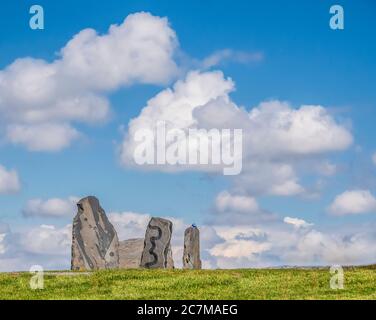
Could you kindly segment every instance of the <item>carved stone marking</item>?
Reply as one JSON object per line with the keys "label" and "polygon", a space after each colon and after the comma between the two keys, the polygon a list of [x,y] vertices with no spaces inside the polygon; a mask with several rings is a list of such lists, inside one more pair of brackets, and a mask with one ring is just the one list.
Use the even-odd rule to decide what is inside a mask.
{"label": "carved stone marking", "polygon": [[143,251],[140,266],[146,268],[174,268],[171,247],[170,243],[172,234],[172,222],[168,220],[160,218],[152,218],[149,223],[146,231]]}
{"label": "carved stone marking", "polygon": [[141,258],[144,246],[144,239],[128,239],[130,240],[119,241],[119,268],[125,269],[130,268],[140,268]]}
{"label": "carved stone marking", "polygon": [[78,211],[73,221],[72,236],[72,249],[71,270],[84,270],[107,269],[118,268],[119,264],[119,257],[118,248],[119,246],[117,234],[113,226],[109,221],[104,211],[101,207],[97,198],[90,196],[79,201],[77,205]]}
{"label": "carved stone marking", "polygon": [[185,269],[201,269],[200,250],[200,246],[199,229],[195,226],[191,226],[185,230],[184,239],[183,267]]}

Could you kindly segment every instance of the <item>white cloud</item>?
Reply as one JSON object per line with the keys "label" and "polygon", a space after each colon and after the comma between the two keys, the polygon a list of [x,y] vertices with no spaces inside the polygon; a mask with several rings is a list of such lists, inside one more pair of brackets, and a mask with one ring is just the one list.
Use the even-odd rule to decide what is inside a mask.
{"label": "white cloud", "polygon": [[79,134],[78,134],[77,130],[68,125],[44,123],[43,124],[33,125],[9,125],[7,129],[7,136],[8,140],[15,144],[21,144],[26,146],[29,151],[58,151],[67,147],[71,144],[71,141],[77,138]]}
{"label": "white cloud", "polygon": [[98,35],[93,29],[85,29],[75,36],[61,51],[63,67],[70,76],[79,77],[88,88],[101,89],[113,89],[121,85],[126,85],[134,83],[143,83],[158,84],[167,82],[177,74],[177,67],[173,59],[174,52],[178,44],[175,32],[170,28],[167,18],[159,18],[147,13],[137,13],[128,16],[121,25],[112,25],[106,35]]}
{"label": "white cloud", "polygon": [[239,194],[226,191],[222,191],[215,198],[213,206],[210,211],[210,213],[204,220],[206,225],[226,226],[235,224],[240,225],[258,225],[262,223],[270,223],[279,219],[276,215],[260,207],[255,197],[253,197],[246,194]]}
{"label": "white cloud", "polygon": [[23,209],[23,215],[27,217],[38,217],[36,216],[45,217],[72,217],[76,214],[77,210],[76,205],[80,198],[72,196],[66,199],[54,198],[45,200],[41,199],[32,199],[28,201]]}
{"label": "white cloud", "polygon": [[[349,129],[337,122],[323,106],[303,105],[299,108],[294,108],[285,102],[277,101],[271,101],[263,102],[248,112],[231,101],[229,94],[236,88],[231,78],[225,78],[222,72],[217,71],[203,72],[194,71],[189,73],[184,80],[180,80],[170,89],[165,89],[148,101],[147,105],[143,108],[139,116],[131,120],[120,149],[120,157],[123,164],[128,166],[135,165],[133,157],[137,142],[135,138],[136,132],[143,129],[147,129],[155,132],[157,124],[161,121],[168,123],[169,128],[190,129],[243,129],[243,170],[241,174],[232,178],[237,187],[251,194],[267,194],[284,196],[299,195],[306,193],[306,189],[300,184],[296,164],[304,162],[332,152],[345,150],[352,144],[353,138]],[[149,166],[145,165],[136,168],[148,170],[158,170],[170,172],[193,170],[212,172],[220,172],[223,168],[209,165],[203,166],[181,165],[177,166],[167,165]],[[327,162],[325,166],[320,159],[321,168],[312,165],[311,171],[319,171],[322,175],[332,175],[336,166]]]}
{"label": "white cloud", "polygon": [[29,253],[36,254],[40,254],[47,255],[45,254],[56,255],[65,255],[69,257],[70,255],[72,233],[71,228],[71,224],[61,228],[51,225],[42,225],[40,226],[31,228],[21,235],[21,243],[23,250]]}
{"label": "white cloud", "polygon": [[[331,152],[344,150],[350,146],[353,139],[349,129],[337,123],[323,106],[302,106],[296,110],[287,103],[278,101],[270,101],[262,103],[248,112],[232,103],[218,99],[199,108],[194,113],[199,124],[206,128],[216,127],[223,128],[243,128],[243,170],[241,174],[233,179],[236,187],[254,195],[265,194],[284,196],[302,195],[308,192],[299,182],[299,168],[305,162],[322,162],[317,156],[322,156]],[[327,165],[319,170],[321,174],[329,175],[334,173],[335,165]],[[306,166],[310,171],[317,171],[317,164],[310,167]]]}
{"label": "white cloud", "polygon": [[372,156],[372,160],[375,165],[376,165],[376,153]]}
{"label": "white cloud", "polygon": [[223,242],[209,248],[210,255],[208,259],[211,266],[222,268],[238,268],[284,266],[311,266],[339,264],[344,265],[357,265],[373,263],[376,257],[376,251],[374,246],[376,239],[373,226],[354,226],[350,228],[341,228],[321,231],[310,228],[288,228],[287,224],[276,224],[272,225],[266,225],[254,230],[241,226],[231,226],[213,227],[222,238]]}
{"label": "white cloud", "polygon": [[222,191],[217,197],[215,202],[217,210],[224,212],[225,211],[230,211],[250,213],[259,211],[259,207],[257,202],[255,198],[247,196],[232,195],[227,191]]}
{"label": "white cloud", "polygon": [[29,227],[24,227],[16,232],[12,232],[9,228],[2,229],[0,224],[1,234],[5,235],[0,238],[0,247],[6,250],[0,250],[0,271],[28,271],[32,265],[40,265],[46,270],[53,270],[62,269],[66,270],[70,268],[71,251],[71,226],[59,227],[48,225],[44,225]]}
{"label": "white cloud", "polygon": [[234,183],[237,188],[243,189],[252,194],[258,195],[261,194],[266,194],[278,196],[293,196],[303,194],[305,191],[304,187],[300,184],[299,179],[293,164],[287,163],[283,161],[279,162],[275,161],[262,160],[255,158],[254,160],[250,159],[244,167],[243,173],[234,179]]}
{"label": "white cloud", "polygon": [[237,225],[235,221],[234,224],[229,225],[225,226],[219,226],[215,225],[214,228],[216,232],[222,239],[227,240],[251,240],[256,241],[263,239],[265,239],[266,235],[261,229],[244,225]]}
{"label": "white cloud", "polygon": [[288,224],[292,225],[296,228],[304,228],[309,227],[314,225],[310,223],[309,223],[302,219],[295,218],[289,217],[285,217],[283,221]]}
{"label": "white cloud", "polygon": [[[327,230],[324,232],[316,230],[312,230],[302,233],[295,233],[291,239],[290,247],[279,247],[276,242],[275,251],[279,250],[279,259],[289,265],[330,265],[334,264],[347,265],[357,265],[373,263],[376,253],[374,249],[375,237],[374,232],[369,228],[363,225],[359,231],[355,225],[352,229],[343,231]],[[276,241],[284,234],[280,234],[272,241]]]}
{"label": "white cloud", "polygon": [[[272,159],[284,156],[296,156],[322,154],[322,153],[345,150],[352,144],[353,140],[351,133],[347,128],[337,123],[324,107],[319,105],[303,105],[296,109],[286,102],[275,100],[263,102],[256,107],[247,112],[230,101],[227,95],[225,100],[218,99],[200,107],[195,112],[195,116],[203,127],[235,127],[242,128],[246,133],[246,144],[249,148],[249,157],[268,157]],[[215,116],[225,111],[221,117]]]}
{"label": "white cloud", "polygon": [[216,257],[218,256],[226,258],[240,258],[245,257],[249,258],[253,255],[262,253],[270,249],[270,244],[264,243],[259,243],[254,241],[246,240],[229,240],[224,243],[216,245],[209,251],[212,255]]}
{"label": "white cloud", "polygon": [[109,102],[105,95],[122,86],[128,86],[136,83],[157,84],[165,84],[178,73],[173,57],[178,44],[175,33],[170,27],[167,19],[154,16],[148,13],[137,13],[128,16],[121,25],[112,25],[106,34],[98,35],[94,29],[85,29],[74,36],[59,53],[59,58],[50,63],[44,60],[29,58],[18,59],[4,69],[0,71],[0,125],[5,127],[6,137],[9,142],[25,145],[31,151],[57,151],[69,146],[78,135],[76,129],[72,127],[72,123],[96,124],[106,121],[110,115]]}
{"label": "white cloud", "polygon": [[328,209],[331,214],[336,215],[347,215],[367,213],[376,212],[376,199],[369,190],[353,190],[351,191],[347,191],[339,195],[335,198],[333,202]]}
{"label": "white cloud", "polygon": [[344,127],[336,123],[324,107],[317,105],[303,105],[298,109],[293,109],[288,103],[277,101],[270,101],[262,103],[250,112],[250,138],[253,153],[274,155],[293,154],[297,155],[316,154],[327,152],[345,150],[352,144],[353,140],[351,133]]}
{"label": "white cloud", "polygon": [[[144,130],[148,129],[155,133],[158,122],[164,121],[173,128],[185,129],[197,127],[197,121],[193,115],[193,110],[198,107],[207,103],[213,99],[222,96],[226,96],[229,91],[233,90],[233,83],[231,79],[224,79],[222,72],[214,72],[200,73],[195,71],[188,74],[185,80],[180,80],[176,82],[172,89],[169,88],[162,91],[153,98],[148,101],[147,106],[143,108],[140,114],[137,118],[131,120],[129,124],[129,128],[120,150],[120,156],[121,160],[124,165],[135,165],[133,157],[135,149],[137,145],[135,138],[136,133],[140,130]],[[175,166],[162,167],[158,166],[159,170],[163,169],[172,171],[181,170],[185,168],[180,169]]]}
{"label": "white cloud", "polygon": [[14,193],[18,192],[21,188],[21,185],[18,174],[15,170],[7,170],[4,166],[0,165],[0,194],[7,194]]}
{"label": "white cloud", "polygon": [[253,62],[258,62],[262,61],[264,57],[261,52],[250,52],[240,51],[229,49],[224,49],[215,52],[203,60],[201,64],[204,69],[210,68],[218,65],[224,62],[229,61],[233,61],[238,63],[247,64]]}
{"label": "white cloud", "polygon": [[114,226],[118,234],[119,240],[123,240],[135,238],[144,238],[147,225],[151,218],[150,214],[143,214],[132,212],[112,212],[108,214],[108,216],[110,221]]}

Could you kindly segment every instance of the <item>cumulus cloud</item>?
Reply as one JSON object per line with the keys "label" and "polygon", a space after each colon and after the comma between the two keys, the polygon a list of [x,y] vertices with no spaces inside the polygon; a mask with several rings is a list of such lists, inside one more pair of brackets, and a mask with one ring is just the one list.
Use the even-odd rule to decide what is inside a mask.
{"label": "cumulus cloud", "polygon": [[[304,232],[296,232],[292,238],[291,247],[281,247],[276,243],[275,250],[281,250],[278,255],[280,260],[289,265],[330,265],[334,264],[347,265],[353,265],[368,264],[372,263],[375,258],[376,252],[372,249],[376,240],[374,231],[370,228],[363,226],[359,231],[355,225],[352,230],[326,230],[325,232],[313,229],[310,229]],[[276,240],[284,234],[280,234],[275,237]]]}
{"label": "cumulus cloud", "polygon": [[40,265],[46,270],[55,270],[62,269],[66,270],[70,268],[71,232],[71,226],[59,227],[48,225],[41,225],[39,226],[27,227],[13,233],[9,228],[5,231],[0,232],[2,234],[0,243],[0,247],[4,249],[0,253],[0,271],[28,271],[32,265]]}
{"label": "cumulus cloud", "polygon": [[144,214],[132,212],[112,212],[108,214],[108,216],[110,221],[114,226],[117,231],[119,240],[123,240],[135,238],[142,238],[145,236],[145,232],[147,225],[151,218],[150,214]]}
{"label": "cumulus cloud", "polygon": [[335,198],[333,202],[328,209],[331,214],[340,216],[345,215],[350,215],[366,213],[371,213],[376,212],[376,199],[369,190],[354,190],[350,191],[346,191]]}
{"label": "cumulus cloud", "polygon": [[74,139],[78,137],[78,131],[69,125],[54,124],[50,123],[34,125],[8,125],[6,135],[8,140],[15,144],[25,145],[28,150],[33,151],[58,151],[69,146]]}
{"label": "cumulus cloud", "polygon": [[262,223],[271,223],[277,219],[276,215],[260,207],[256,199],[251,196],[243,194],[238,194],[227,191],[222,191],[216,196],[213,207],[209,215],[206,216],[204,220],[205,224],[210,225],[232,225],[234,224],[255,225]]}
{"label": "cumulus cloud", "polygon": [[[197,109],[194,113],[201,125],[207,128],[214,127],[230,127],[243,128],[243,170],[241,174],[233,179],[236,186],[252,194],[267,194],[281,196],[289,196],[307,194],[306,188],[300,184],[298,172],[299,166],[306,161],[310,162],[314,159],[324,156],[332,152],[344,150],[352,144],[353,139],[349,130],[344,126],[336,122],[323,106],[302,106],[296,110],[286,102],[276,101],[270,101],[264,102],[255,107],[248,112],[232,103],[217,99]],[[324,164],[310,166],[321,174],[328,175],[334,174],[335,167],[325,160]],[[218,117],[217,113],[223,115]]]}
{"label": "cumulus cloud", "polygon": [[[235,83],[229,78],[225,78],[222,72],[218,71],[203,72],[193,71],[188,74],[184,80],[180,80],[171,88],[165,89],[148,101],[147,105],[143,108],[139,116],[131,120],[120,149],[120,158],[122,163],[127,166],[136,166],[134,155],[138,144],[137,133],[144,129],[155,133],[158,123],[162,121],[168,124],[169,129],[181,129],[187,131],[191,129],[243,129],[243,171],[232,179],[237,187],[251,194],[267,194],[285,196],[305,194],[307,190],[300,184],[296,164],[334,152],[347,149],[353,143],[353,137],[349,129],[336,121],[326,108],[319,105],[303,105],[296,109],[286,102],[276,101],[266,101],[253,108],[249,112],[244,108],[236,105],[231,99],[229,94],[235,89]],[[172,165],[168,164],[155,166],[145,165],[136,167],[147,170],[158,170],[170,172],[189,170],[197,170],[207,172],[220,172],[221,168],[210,164],[205,166],[183,165]],[[312,166],[312,170],[319,171],[324,175],[332,175],[335,171],[335,166],[327,161],[320,165]],[[188,152],[197,152],[197,145],[195,150],[189,148]],[[184,139],[178,143],[187,143]]]}
{"label": "cumulus cloud", "polygon": [[266,243],[259,243],[254,241],[246,240],[229,240],[210,249],[210,252],[213,256],[218,257],[233,258],[237,259],[245,257],[252,259],[253,255],[262,253],[270,249],[270,245]]}
{"label": "cumulus cloud", "polygon": [[277,196],[294,196],[303,194],[306,190],[300,183],[299,178],[293,163],[289,163],[285,161],[267,161],[269,160],[261,161],[257,159],[250,159],[244,167],[243,173],[234,179],[234,183],[237,188],[242,189],[252,194],[257,195],[267,194]]}
{"label": "cumulus cloud", "polygon": [[259,62],[263,60],[264,56],[262,52],[251,52],[241,51],[229,49],[222,49],[224,50],[219,50],[215,52],[209,56],[204,59],[201,63],[203,69],[207,69],[212,67],[217,66],[227,61],[239,63],[243,64],[247,64],[253,62]]}
{"label": "cumulus cloud", "polygon": [[259,211],[259,207],[257,202],[255,198],[247,196],[232,195],[227,191],[222,191],[217,197],[215,202],[217,210],[224,212],[225,211],[230,211],[250,213]]}
{"label": "cumulus cloud", "polygon": [[174,54],[178,44],[176,34],[170,27],[167,19],[154,16],[143,12],[130,15],[120,25],[111,25],[107,33],[101,35],[92,29],[85,29],[74,36],[59,52],[59,58],[50,63],[46,61],[29,57],[16,60],[0,72],[0,125],[5,128],[6,138],[9,142],[26,146],[30,151],[57,151],[69,146],[71,142],[79,136],[77,130],[73,127],[73,123],[97,124],[106,121],[110,115],[110,105],[106,95],[117,88],[137,83],[154,84],[165,84],[177,74],[178,69],[174,61]]}
{"label": "cumulus cloud", "polygon": [[113,89],[123,84],[141,83],[158,84],[168,82],[177,72],[177,67],[172,58],[177,45],[177,38],[175,32],[170,28],[167,18],[159,18],[147,13],[130,14],[121,25],[112,25],[106,35],[101,36],[91,29],[85,29],[75,36],[61,51],[66,73],[77,74],[87,87],[99,89]]}
{"label": "cumulus cloud", "polygon": [[376,256],[376,250],[373,250],[376,237],[373,227],[354,227],[349,229],[341,228],[322,231],[311,228],[295,228],[291,230],[286,223],[266,226],[265,225],[255,230],[247,229],[243,226],[228,226],[214,227],[221,236],[224,242],[209,249],[211,253],[210,260],[212,265],[221,268],[238,268],[284,266],[319,266],[336,264],[345,265],[357,265],[373,263]]}
{"label": "cumulus cloud", "polygon": [[[149,130],[155,134],[158,125],[161,121],[167,124],[167,130],[172,129],[182,129],[197,128],[197,121],[194,117],[193,110],[199,106],[204,105],[213,99],[222,96],[226,96],[229,91],[233,90],[233,83],[230,78],[224,79],[222,72],[216,72],[200,73],[195,71],[189,73],[185,80],[180,80],[174,84],[173,89],[167,88],[148,101],[147,106],[143,108],[139,116],[131,120],[129,124],[128,131],[125,135],[120,151],[121,162],[125,165],[136,165],[134,158],[135,151],[138,145],[136,137],[137,133],[144,130]],[[158,166],[158,170],[172,171],[183,170],[186,168],[170,165],[165,166]],[[198,146],[192,146],[188,153],[196,152]],[[205,166],[205,170],[210,170],[210,166]],[[148,165],[143,168],[148,170]]]}
{"label": "cumulus cloud", "polygon": [[32,228],[24,233],[21,238],[21,244],[23,249],[28,253],[41,254],[64,255],[70,255],[72,233],[71,228],[71,224],[61,228],[51,225],[42,225],[37,227]]}
{"label": "cumulus cloud", "polygon": [[283,221],[286,223],[291,225],[295,227],[296,228],[305,228],[311,226],[313,226],[313,224],[309,223],[302,219],[289,217],[285,217]]}
{"label": "cumulus cloud", "polygon": [[22,211],[24,216],[29,217],[38,217],[36,216],[45,217],[73,217],[77,210],[76,205],[80,198],[72,196],[66,199],[54,198],[45,200],[41,199],[32,199],[27,202]]}
{"label": "cumulus cloud", "polygon": [[272,155],[291,154],[299,155],[312,154],[318,154],[326,152],[338,151],[347,149],[353,142],[352,136],[348,129],[336,123],[335,121],[325,108],[319,105],[303,105],[298,109],[294,109],[286,102],[275,101],[261,102],[261,104],[250,112],[250,119],[252,132],[250,139],[253,147],[252,152]]}
{"label": "cumulus cloud", "polygon": [[7,194],[14,193],[18,192],[21,189],[21,185],[17,171],[13,170],[7,170],[4,166],[0,165],[0,194]]}

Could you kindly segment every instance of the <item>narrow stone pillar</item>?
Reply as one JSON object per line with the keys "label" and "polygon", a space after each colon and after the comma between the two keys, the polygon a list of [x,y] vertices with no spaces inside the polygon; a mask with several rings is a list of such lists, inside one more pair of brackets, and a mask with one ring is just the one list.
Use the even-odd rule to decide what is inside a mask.
{"label": "narrow stone pillar", "polygon": [[199,229],[194,225],[193,225],[185,230],[184,239],[183,267],[185,269],[201,269],[200,250],[200,246]]}

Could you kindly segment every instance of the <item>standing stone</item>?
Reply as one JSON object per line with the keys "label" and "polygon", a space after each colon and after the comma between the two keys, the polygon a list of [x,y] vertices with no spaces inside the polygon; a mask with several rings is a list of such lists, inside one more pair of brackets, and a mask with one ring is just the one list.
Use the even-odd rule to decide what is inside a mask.
{"label": "standing stone", "polygon": [[193,225],[185,230],[184,239],[183,267],[185,269],[201,269],[200,251],[200,247],[199,230],[195,225]]}
{"label": "standing stone", "polygon": [[119,268],[123,269],[127,269],[132,268],[132,269],[140,267],[141,259],[142,254],[144,246],[144,239],[128,239],[130,240],[119,241]]}
{"label": "standing stone", "polygon": [[77,203],[78,211],[73,221],[72,236],[72,249],[71,270],[78,270],[112,269],[119,267],[118,238],[116,232],[113,226],[109,221],[104,211],[100,206],[98,199],[90,195],[89,197],[82,199]]}
{"label": "standing stone", "polygon": [[153,217],[150,221],[147,228],[145,236],[144,245],[140,266],[144,268],[174,268],[171,246],[172,226],[172,222],[168,220],[160,218],[155,218]]}

